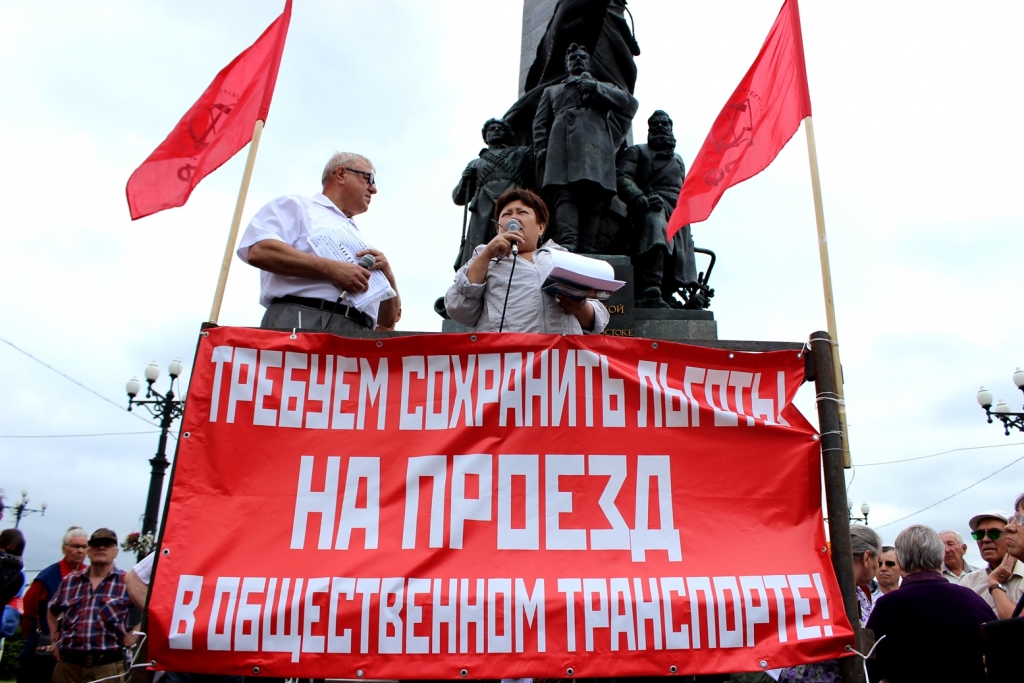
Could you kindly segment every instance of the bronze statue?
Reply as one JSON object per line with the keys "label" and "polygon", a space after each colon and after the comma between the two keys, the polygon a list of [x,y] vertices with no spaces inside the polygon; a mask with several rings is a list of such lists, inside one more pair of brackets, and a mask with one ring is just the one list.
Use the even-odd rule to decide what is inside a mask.
{"label": "bronze statue", "polygon": [[685,166],[680,156],[676,154],[672,120],[665,111],[657,110],[649,119],[648,143],[631,146],[624,151],[618,163],[618,195],[628,206],[632,231],[630,249],[634,268],[635,306],[645,308],[667,308],[680,306],[672,296],[681,289],[698,285],[693,242],[689,224],[679,230],[670,241],[666,241],[666,227],[679,195],[685,176]]}
{"label": "bronze statue", "polygon": [[602,215],[616,192],[615,154],[624,138],[638,106],[636,99],[613,84],[598,81],[589,73],[590,57],[586,48],[574,43],[566,51],[566,66],[569,76],[561,82],[544,89],[533,121],[533,141],[537,164],[537,179],[553,211],[554,239],[572,252],[594,253]]}
{"label": "bronze statue", "polygon": [[487,147],[481,150],[478,158],[469,162],[453,192],[453,200],[456,205],[465,206],[468,200],[468,228],[465,224],[463,238],[455,265],[455,271],[469,260],[476,246],[489,242],[495,235],[494,225],[492,221],[495,202],[508,189],[533,186],[533,154],[530,147],[509,146],[513,136],[511,127],[505,120],[492,118],[485,122],[481,132]]}

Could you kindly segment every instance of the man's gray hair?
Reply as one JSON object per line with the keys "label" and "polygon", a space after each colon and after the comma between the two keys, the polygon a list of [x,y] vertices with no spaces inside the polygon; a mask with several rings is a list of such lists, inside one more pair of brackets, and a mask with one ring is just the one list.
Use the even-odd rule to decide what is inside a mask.
{"label": "man's gray hair", "polygon": [[62,547],[70,543],[71,539],[80,536],[88,539],[89,535],[85,529],[79,526],[69,527],[63,538]]}
{"label": "man's gray hair", "polygon": [[897,557],[904,572],[908,574],[923,570],[928,571],[939,571],[943,565],[944,545],[936,532],[930,527],[923,525],[913,525],[900,532],[895,541]]}
{"label": "man's gray hair", "polygon": [[882,543],[878,534],[870,528],[864,525],[857,524],[852,526],[850,530],[851,538],[852,553],[854,557],[861,557],[866,552],[870,551],[875,558],[879,556]]}
{"label": "man's gray hair", "polygon": [[962,535],[958,532],[954,530],[944,530],[939,532],[940,537],[945,534],[952,534],[955,536],[957,543],[961,545],[965,545],[965,541]]}
{"label": "man's gray hair", "polygon": [[336,172],[339,167],[347,166],[357,161],[363,162],[370,167],[371,172],[376,173],[376,170],[372,163],[369,159],[361,155],[349,152],[335,152],[325,166],[322,175],[322,184],[326,184],[328,178]]}

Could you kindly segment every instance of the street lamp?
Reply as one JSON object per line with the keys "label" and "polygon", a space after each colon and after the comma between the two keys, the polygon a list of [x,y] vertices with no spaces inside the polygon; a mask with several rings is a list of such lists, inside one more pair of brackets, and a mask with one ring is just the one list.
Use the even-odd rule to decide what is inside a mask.
{"label": "street lamp", "polygon": [[135,399],[141,388],[141,382],[134,376],[126,383],[126,389],[129,399],[128,410],[131,411],[135,405],[143,405],[153,417],[160,420],[160,435],[156,454],[150,461],[152,467],[150,484],[141,534],[151,533],[155,536],[157,518],[163,483],[164,474],[169,463],[165,454],[168,433],[174,420],[182,416],[184,407],[184,399],[176,399],[173,391],[174,381],[182,372],[182,364],[179,358],[169,364],[168,371],[171,379],[169,388],[164,395],[154,389],[153,385],[160,376],[160,369],[155,360],[149,364],[143,373],[147,384],[145,399]]}
{"label": "street lamp", "polygon": [[867,502],[863,502],[859,508],[862,515],[861,517],[854,516],[852,511],[853,507],[853,501],[848,499],[848,509],[850,512],[850,520],[862,522],[866,525],[868,524],[868,516],[870,512],[870,506]]}
{"label": "street lamp", "polygon": [[[868,524],[868,516],[871,510],[870,506],[867,502],[863,502],[860,507],[861,517],[854,516],[853,511],[853,501],[848,499],[849,520],[852,522],[861,522],[866,525]],[[826,524],[828,520],[826,516],[825,520]]]}
{"label": "street lamp", "polygon": [[[22,517],[26,516],[33,513],[40,513],[43,517],[47,508],[47,504],[44,500],[38,509],[33,509],[28,507],[30,500],[28,490],[22,490],[20,500],[12,506],[5,506],[14,510],[15,518],[15,528],[19,527]],[[2,490],[0,490],[0,517],[2,517],[2,512],[4,508]]]}
{"label": "street lamp", "polygon": [[[986,413],[988,423],[993,423],[993,416],[999,419],[1004,427],[1005,434],[1009,436],[1011,426],[1024,432],[1024,412],[1014,412],[1008,404],[1000,399],[993,408],[993,394],[982,385],[977,393],[976,399]],[[1024,372],[1018,367],[1013,375],[1014,384],[1024,393]]]}

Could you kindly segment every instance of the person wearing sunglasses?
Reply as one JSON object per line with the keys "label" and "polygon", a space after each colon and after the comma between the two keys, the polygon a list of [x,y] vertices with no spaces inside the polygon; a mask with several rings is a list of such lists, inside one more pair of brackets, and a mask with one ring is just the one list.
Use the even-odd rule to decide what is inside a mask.
{"label": "person wearing sunglasses", "polygon": [[[393,327],[401,304],[391,264],[383,253],[372,247],[353,219],[367,211],[377,190],[374,167],[367,157],[347,152],[337,152],[327,163],[322,174],[322,191],[310,197],[290,195],[272,200],[255,214],[242,236],[237,254],[241,260],[261,270],[260,302],[267,310],[260,327],[275,329],[309,328],[336,331],[358,331]],[[367,292],[373,290],[367,299],[349,304],[346,297]],[[368,256],[374,257],[369,266],[361,260]],[[387,281],[371,275],[377,270]]]}
{"label": "person wearing sunglasses", "polygon": [[902,572],[894,546],[882,546],[881,553],[878,560],[878,567],[876,577],[878,587],[872,594],[873,601],[899,588]]}
{"label": "person wearing sunglasses", "polygon": [[987,566],[971,573],[961,581],[961,585],[973,590],[985,600],[1000,619],[1009,618],[1024,590],[1024,563],[1007,552],[1007,536],[1003,530],[1012,517],[1004,511],[992,509],[974,516],[969,523],[972,533],[972,538],[977,542],[980,553]]}

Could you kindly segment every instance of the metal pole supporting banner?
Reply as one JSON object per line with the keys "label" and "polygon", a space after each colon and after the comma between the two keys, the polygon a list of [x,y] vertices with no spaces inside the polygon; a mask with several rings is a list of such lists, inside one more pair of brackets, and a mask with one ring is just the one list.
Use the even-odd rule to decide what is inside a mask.
{"label": "metal pole supporting banner", "polygon": [[[862,645],[864,640],[859,617],[859,604],[856,593],[857,588],[854,576],[850,522],[843,459],[843,447],[840,435],[839,405],[836,392],[831,338],[828,333],[821,331],[812,334],[810,339],[819,426],[832,564],[842,593],[845,610],[854,632],[857,650],[864,652]],[[848,683],[866,683],[862,661],[855,656],[842,659],[843,682]]]}

